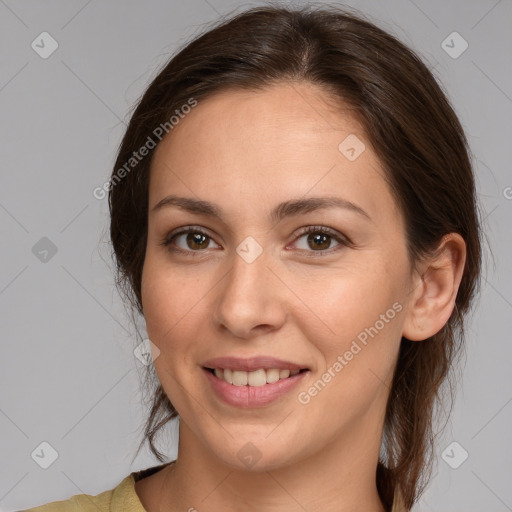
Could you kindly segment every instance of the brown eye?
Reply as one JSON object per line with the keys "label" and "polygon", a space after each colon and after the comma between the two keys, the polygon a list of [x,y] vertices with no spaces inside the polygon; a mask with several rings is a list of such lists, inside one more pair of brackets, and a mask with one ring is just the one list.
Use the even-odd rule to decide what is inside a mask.
{"label": "brown eye", "polygon": [[208,247],[209,243],[209,237],[201,233],[195,232],[190,232],[185,234],[186,235],[185,240],[186,245],[191,249],[204,249]]}
{"label": "brown eye", "polygon": [[326,234],[321,234],[307,234],[307,242],[310,248],[317,249],[329,249],[330,244],[332,237]]}
{"label": "brown eye", "polygon": [[212,240],[208,234],[197,228],[185,228],[178,232],[167,236],[161,243],[172,251],[179,252],[188,253],[195,256],[196,253],[205,252],[204,250],[209,248],[210,243]]}
{"label": "brown eye", "polygon": [[[310,254],[307,256],[321,256],[331,254],[338,250],[336,246],[348,246],[350,241],[335,231],[322,226],[311,226],[304,230],[303,230],[298,239],[304,238],[305,240],[302,244],[294,243],[302,251],[318,254]],[[333,241],[337,243],[331,251]]]}

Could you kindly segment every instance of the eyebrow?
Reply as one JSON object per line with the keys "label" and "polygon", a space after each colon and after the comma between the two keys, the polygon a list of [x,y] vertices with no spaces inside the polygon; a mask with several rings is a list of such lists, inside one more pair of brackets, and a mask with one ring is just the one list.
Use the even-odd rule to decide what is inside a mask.
{"label": "eyebrow", "polygon": [[[269,219],[273,222],[278,222],[287,217],[304,214],[323,209],[334,208],[340,208],[352,211],[358,214],[368,220],[373,222],[368,213],[359,206],[352,202],[345,199],[334,197],[315,197],[303,199],[294,199],[283,202],[273,208],[269,215]],[[174,206],[190,213],[213,217],[217,218],[225,223],[225,219],[221,209],[216,205],[210,202],[193,198],[169,195],[158,202],[152,209],[153,212]]]}

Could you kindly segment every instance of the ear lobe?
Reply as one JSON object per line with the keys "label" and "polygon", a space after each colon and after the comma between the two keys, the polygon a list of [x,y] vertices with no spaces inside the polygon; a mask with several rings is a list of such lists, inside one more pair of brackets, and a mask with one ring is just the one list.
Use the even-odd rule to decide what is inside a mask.
{"label": "ear lobe", "polygon": [[410,341],[422,341],[434,335],[441,330],[448,321],[453,311],[457,294],[462,277],[466,258],[466,245],[463,238],[457,233],[450,233],[442,238],[435,253],[426,260],[422,266],[424,270],[419,279],[409,306],[403,329],[402,336]]}

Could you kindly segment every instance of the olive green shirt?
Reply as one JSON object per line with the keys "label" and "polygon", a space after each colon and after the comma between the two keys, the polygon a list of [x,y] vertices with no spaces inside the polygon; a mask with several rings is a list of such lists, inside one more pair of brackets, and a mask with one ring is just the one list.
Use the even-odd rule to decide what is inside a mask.
{"label": "olive green shirt", "polygon": [[[133,472],[122,480],[114,489],[105,491],[95,496],[85,494],[75,495],[67,500],[51,502],[47,504],[24,510],[18,512],[147,512],[144,508],[135,490],[135,482],[152,474],[163,468],[165,464],[139,471]],[[395,500],[391,512],[408,512],[402,504],[399,496],[395,496]]]}

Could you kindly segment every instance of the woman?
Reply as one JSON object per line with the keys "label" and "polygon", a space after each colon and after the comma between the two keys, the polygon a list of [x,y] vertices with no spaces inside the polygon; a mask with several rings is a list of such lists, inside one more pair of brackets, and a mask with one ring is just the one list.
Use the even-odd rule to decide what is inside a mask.
{"label": "woman", "polygon": [[409,511],[427,484],[432,459],[434,406],[463,342],[463,324],[479,284],[481,259],[480,232],[473,175],[465,135],[450,104],[429,70],[410,49],[359,15],[331,7],[295,9],[269,6],[251,9],[222,22],[183,48],[153,80],[134,112],[122,142],[108,188],[112,238],[121,289],[145,320],[157,378],[145,439],[160,462],[165,460],[154,444],[155,434],[179,414],[178,459],[127,476],[116,488],[93,497],[85,494],[30,510],[58,510],[208,510]]}

